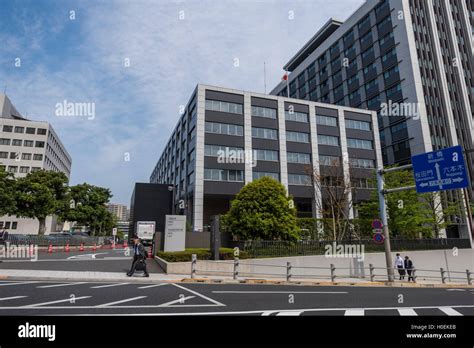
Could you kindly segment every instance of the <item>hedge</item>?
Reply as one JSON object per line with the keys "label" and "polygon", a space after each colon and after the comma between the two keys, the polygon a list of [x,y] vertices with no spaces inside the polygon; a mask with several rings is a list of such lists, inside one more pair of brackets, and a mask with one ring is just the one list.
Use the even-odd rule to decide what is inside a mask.
{"label": "hedge", "polygon": [[[196,254],[198,260],[211,260],[211,253],[209,249],[201,248],[189,248],[184,251],[174,252],[157,252],[156,255],[161,258],[168,262],[188,262],[192,260],[192,254]],[[234,249],[230,248],[219,248],[219,254],[220,260],[234,260]],[[249,258],[249,254],[244,251],[239,251],[239,259],[245,259]]]}

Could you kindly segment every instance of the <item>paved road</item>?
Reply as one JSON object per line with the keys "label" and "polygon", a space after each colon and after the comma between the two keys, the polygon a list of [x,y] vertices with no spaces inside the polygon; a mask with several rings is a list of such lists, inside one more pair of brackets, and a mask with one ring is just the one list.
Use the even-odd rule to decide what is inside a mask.
{"label": "paved road", "polygon": [[[99,249],[95,251],[89,250],[82,252],[75,251],[73,252],[55,252],[51,254],[44,251],[38,252],[38,261],[9,259],[0,260],[0,269],[17,269],[40,270],[75,271],[117,272],[126,272],[130,269],[131,263],[131,256],[127,256],[125,249],[118,249],[114,250],[108,249]],[[162,269],[153,261],[147,263],[149,273],[163,273]]]}
{"label": "paved road", "polygon": [[420,316],[441,315],[463,315],[474,316],[474,289],[386,288],[379,287],[305,286],[232,284],[146,283],[127,282],[73,282],[21,281],[0,281],[0,315],[105,315],[184,315],[207,314],[260,315],[341,315],[364,315],[368,316],[383,315],[416,315]]}

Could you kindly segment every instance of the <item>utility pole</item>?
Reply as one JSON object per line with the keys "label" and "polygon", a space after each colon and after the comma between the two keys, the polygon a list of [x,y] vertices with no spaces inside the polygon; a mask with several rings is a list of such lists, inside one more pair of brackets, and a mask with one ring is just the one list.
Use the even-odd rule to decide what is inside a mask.
{"label": "utility pole", "polygon": [[394,271],[392,263],[391,249],[389,232],[388,225],[388,221],[387,210],[384,193],[384,184],[383,171],[378,169],[377,174],[377,182],[379,202],[380,212],[383,228],[384,242],[386,263],[388,280],[390,282],[394,282]]}

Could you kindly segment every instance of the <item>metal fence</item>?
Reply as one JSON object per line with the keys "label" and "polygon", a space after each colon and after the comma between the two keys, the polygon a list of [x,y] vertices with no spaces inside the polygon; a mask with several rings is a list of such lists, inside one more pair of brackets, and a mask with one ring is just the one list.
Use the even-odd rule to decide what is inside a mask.
{"label": "metal fence", "polygon": [[[383,267],[375,267],[372,263],[367,267],[361,267],[362,274],[358,276],[351,274],[351,268],[347,267],[337,267],[332,263],[329,267],[295,266],[290,262],[282,263],[281,265],[269,264],[263,264],[252,262],[242,261],[236,258],[232,261],[210,261],[216,264],[227,266],[220,269],[199,269],[198,262],[196,255],[192,255],[191,268],[190,273],[192,279],[199,275],[221,275],[231,277],[235,280],[243,279],[241,277],[262,278],[273,278],[288,282],[305,280],[310,281],[326,280],[335,283],[340,280],[345,281],[356,278],[367,280],[371,282],[388,282],[387,268]],[[414,268],[410,269],[404,269],[405,273],[402,280],[399,275],[395,275],[397,280],[406,281],[412,280],[414,283],[418,280],[443,283],[465,283],[468,285],[473,285],[473,274],[468,268],[464,271],[447,271],[442,268],[438,270],[419,269]],[[243,266],[252,266],[253,270],[244,272],[241,270]],[[264,267],[264,271],[259,269]]]}
{"label": "metal fence", "polygon": [[[253,241],[237,241],[231,242],[231,247],[238,247],[241,251],[245,251],[251,258],[296,256],[323,255],[326,251],[325,247],[329,244],[335,243],[332,241],[322,241],[312,240],[292,242],[288,241],[270,241],[257,240]],[[470,243],[469,239],[464,239],[447,238],[443,239],[415,239],[411,240],[403,239],[390,239],[392,251],[426,250],[443,249],[452,249],[454,246],[461,249],[466,248],[470,248]],[[336,244],[364,245],[365,252],[384,252],[384,244],[377,244],[372,240],[340,240]]]}
{"label": "metal fence", "polygon": [[49,246],[50,244],[53,246],[65,246],[68,242],[70,246],[78,246],[82,244],[86,246],[91,246],[95,244],[100,245],[104,244],[104,237],[97,237],[74,236],[46,235],[31,235],[9,234],[7,240],[10,244],[17,245],[28,245]]}

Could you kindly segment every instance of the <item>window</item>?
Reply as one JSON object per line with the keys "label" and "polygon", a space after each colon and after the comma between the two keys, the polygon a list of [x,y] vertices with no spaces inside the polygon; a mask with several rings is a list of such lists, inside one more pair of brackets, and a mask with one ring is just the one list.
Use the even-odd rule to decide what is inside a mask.
{"label": "window", "polygon": [[336,156],[320,155],[319,156],[319,163],[320,165],[331,166],[339,166],[340,164],[340,158]]}
{"label": "window", "polygon": [[15,133],[24,133],[24,127],[16,126],[14,130]]}
{"label": "window", "polygon": [[13,223],[12,221],[11,228],[13,230],[17,229],[17,223],[15,220]]}
{"label": "window", "polygon": [[364,68],[364,74],[365,74],[369,73],[372,69],[376,69],[375,62],[372,63],[368,65]]}
{"label": "window", "polygon": [[261,128],[252,127],[252,137],[256,138],[267,139],[276,140],[278,139],[277,130],[273,129]]}
{"label": "window", "polygon": [[38,167],[32,167],[31,170],[31,172],[35,172],[40,170],[42,168]]}
{"label": "window", "polygon": [[363,52],[362,53],[362,58],[364,59],[366,58],[374,52],[374,49],[372,45],[370,48]]}
{"label": "window", "polygon": [[368,149],[372,150],[373,148],[373,146],[372,141],[368,140],[356,139],[352,138],[348,138],[347,141],[347,146],[350,148]]}
{"label": "window", "polygon": [[35,134],[35,128],[27,127],[26,130],[26,134]]}
{"label": "window", "polygon": [[367,101],[367,107],[370,108],[377,106],[377,109],[380,105],[380,99],[379,95],[376,96],[368,100]]}
{"label": "window", "polygon": [[398,65],[384,72],[384,78],[386,79],[393,75],[394,74],[399,72],[399,68]]}
{"label": "window", "polygon": [[333,117],[317,115],[316,117],[317,123],[317,124],[321,125],[338,127],[337,118]]}
{"label": "window", "polygon": [[394,94],[400,91],[401,91],[401,85],[399,84],[395,85],[397,86],[391,87],[391,88],[386,90],[386,96],[389,97]]}
{"label": "window", "polygon": [[259,160],[268,161],[277,161],[279,160],[278,151],[270,150],[256,149],[255,151],[254,149],[255,159]]}
{"label": "window", "polygon": [[31,160],[32,156],[32,154],[30,153],[23,153],[22,156],[22,160]]}
{"label": "window", "polygon": [[394,56],[396,56],[396,52],[395,48],[392,48],[391,50],[386,53],[386,54],[382,56],[382,62],[386,62],[389,59]]}
{"label": "window", "polygon": [[238,136],[242,136],[243,134],[243,126],[230,124],[218,123],[210,122],[206,122],[205,125],[205,132],[210,133],[221,134]]}
{"label": "window", "polygon": [[310,164],[311,162],[311,155],[307,153],[302,153],[288,152],[287,155],[287,162],[290,163]]}
{"label": "window", "polygon": [[205,108],[206,110],[215,111],[225,112],[229,113],[242,114],[242,104],[231,103],[227,102],[211,100],[206,100],[205,104]]}
{"label": "window", "polygon": [[252,116],[263,117],[267,118],[276,119],[277,118],[277,114],[276,109],[269,108],[256,106],[252,106]]}
{"label": "window", "polygon": [[299,174],[288,174],[288,184],[291,185],[302,185],[307,186],[311,185],[311,178],[309,175]]}
{"label": "window", "polygon": [[351,101],[359,97],[359,92],[360,91],[357,90],[353,91],[353,92],[349,94],[349,100]]}
{"label": "window", "polygon": [[35,146],[36,147],[40,148],[44,148],[45,144],[45,142],[41,141],[36,141]]}
{"label": "window", "polygon": [[384,25],[389,24],[387,23],[391,23],[391,18],[389,14],[387,17],[386,17],[381,21],[377,24],[378,31],[380,31]]}
{"label": "window", "polygon": [[0,152],[0,158],[4,158],[4,159],[8,158],[8,152]]}
{"label": "window", "polygon": [[5,125],[3,127],[3,132],[13,132],[13,126]]}
{"label": "window", "polygon": [[287,141],[295,142],[308,143],[309,143],[309,134],[307,133],[305,133],[288,131],[286,133]]}
{"label": "window", "polygon": [[350,119],[346,119],[345,122],[345,127],[351,129],[355,129],[359,130],[370,131],[371,129],[370,122],[355,120]]}
{"label": "window", "polygon": [[38,128],[37,130],[37,134],[40,135],[45,135],[47,134],[47,130],[45,129]]}
{"label": "window", "polygon": [[358,76],[356,75],[354,75],[347,80],[347,84],[350,85],[356,82],[358,82]]}
{"label": "window", "polygon": [[392,134],[403,130],[403,129],[407,128],[407,126],[406,122],[403,122],[399,123],[391,127],[391,132]]}
{"label": "window", "polygon": [[[243,153],[244,149],[239,147],[230,147],[218,145],[212,145],[206,144],[205,147],[205,156],[215,157],[219,157],[219,151],[222,151],[222,153],[230,156],[234,156],[234,155],[239,158],[243,158],[244,151]],[[193,153],[194,155],[194,150]]]}
{"label": "window", "polygon": [[17,173],[18,171],[18,167],[16,166],[9,166],[8,168],[8,172],[13,173]]}
{"label": "window", "polygon": [[375,188],[375,183],[374,183],[366,178],[351,178],[351,181],[352,187],[359,188],[366,188],[368,189]]}
{"label": "window", "polygon": [[379,42],[380,46],[381,46],[386,42],[392,38],[394,37],[394,35],[393,31],[389,31],[391,32],[387,34],[379,40]]}
{"label": "window", "polygon": [[215,169],[211,169],[205,168],[204,173],[204,180],[213,181],[218,181],[239,182],[243,182],[243,171],[241,170],[237,170]]}
{"label": "window", "polygon": [[318,144],[322,145],[339,146],[339,138],[334,136],[324,135],[318,135]]}
{"label": "window", "polygon": [[367,91],[371,88],[377,86],[378,84],[376,79],[369,81],[365,86],[365,90]]}
{"label": "window", "polygon": [[290,111],[286,110],[285,113],[285,118],[287,121],[291,121],[307,123],[308,121],[308,115],[305,113],[298,112],[294,111]]}
{"label": "window", "polygon": [[28,173],[29,171],[29,167],[27,167],[21,166],[20,169],[20,173]]}
{"label": "window", "polygon": [[12,144],[12,146],[21,146],[22,144],[22,140],[20,139],[13,139]]}
{"label": "window", "polygon": [[265,172],[253,172],[253,180],[257,180],[265,176],[270,177],[278,181],[280,180],[279,177],[279,173]]}
{"label": "window", "polygon": [[24,140],[24,147],[33,147],[33,141],[31,140]]}
{"label": "window", "polygon": [[2,138],[0,138],[0,145],[10,145],[10,139]]}
{"label": "window", "polygon": [[361,44],[365,44],[363,43],[370,41],[371,43],[372,39],[372,34],[370,30],[369,32],[360,38],[360,40]]}
{"label": "window", "polygon": [[370,159],[350,158],[349,161],[349,165],[354,168],[375,168],[375,164],[374,160]]}
{"label": "window", "polygon": [[41,154],[35,154],[34,153],[33,160],[43,160],[43,155]]}
{"label": "window", "polygon": [[10,159],[18,159],[19,157],[19,153],[14,152],[10,152]]}
{"label": "window", "polygon": [[358,28],[360,29],[362,27],[367,24],[370,24],[370,15],[368,15],[362,19],[358,24]]}

